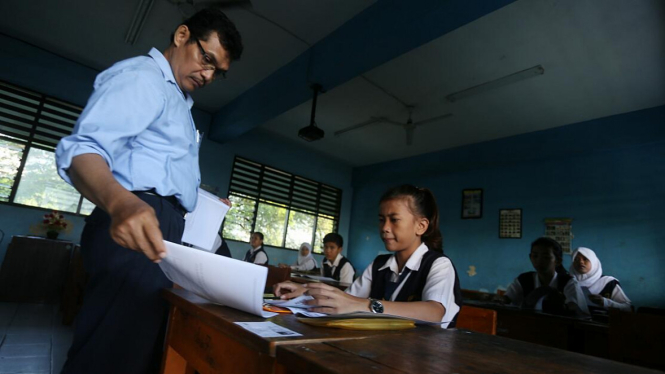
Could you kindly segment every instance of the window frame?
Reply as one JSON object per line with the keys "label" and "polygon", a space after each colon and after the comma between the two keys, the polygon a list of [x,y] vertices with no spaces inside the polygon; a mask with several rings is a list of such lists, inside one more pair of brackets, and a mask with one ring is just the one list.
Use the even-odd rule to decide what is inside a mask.
{"label": "window frame", "polygon": [[[255,232],[256,228],[259,205],[264,204],[286,209],[283,233],[280,246],[270,245],[272,247],[298,252],[298,248],[290,248],[286,246],[289,229],[289,220],[292,212],[310,215],[314,218],[310,243],[315,247],[319,219],[323,218],[333,221],[333,232],[338,233],[341,216],[341,210],[343,190],[339,188],[295,174],[243,157],[236,155],[234,159],[228,187],[228,197],[234,196],[254,201],[254,206],[250,233]],[[250,165],[259,171],[254,175],[249,175],[247,169],[241,170]],[[277,196],[276,185],[283,188],[281,197]],[[246,241],[224,237],[224,240],[230,240],[248,243],[249,237]],[[307,209],[305,201],[315,204]],[[226,220],[221,226],[221,232],[223,236]],[[270,196],[283,199],[279,201],[271,200]],[[309,195],[308,197],[305,185],[310,185]],[[288,178],[288,183],[284,180],[278,180],[280,175],[284,179]],[[312,252],[319,254],[323,254],[322,250]],[[254,183],[254,190],[247,186]],[[315,196],[311,193],[315,185]],[[237,177],[245,178],[245,182]],[[248,181],[254,177],[256,181]]]}
{"label": "window frame", "polygon": [[[21,182],[30,151],[32,148],[54,153],[58,143],[62,138],[69,135],[74,129],[75,123],[82,112],[83,108],[75,104],[22,87],[0,79],[0,99],[25,107],[27,103],[6,94],[7,93],[23,97],[27,100],[36,101],[34,112],[0,102],[1,108],[33,117],[31,119],[23,118],[4,111],[0,112],[1,116],[23,123],[26,127],[5,121],[0,118],[0,125],[13,130],[17,132],[0,129],[1,139],[9,143],[24,147],[22,152],[20,161],[6,201],[0,201],[0,204],[50,211],[54,209],[19,203],[15,201],[19,186]],[[63,211],[63,213],[79,216],[89,215],[81,212],[84,197],[80,194],[75,212]],[[48,116],[48,112],[74,122],[69,123],[53,116]],[[29,135],[23,135],[18,132],[25,132]],[[44,123],[45,120],[52,123]]]}

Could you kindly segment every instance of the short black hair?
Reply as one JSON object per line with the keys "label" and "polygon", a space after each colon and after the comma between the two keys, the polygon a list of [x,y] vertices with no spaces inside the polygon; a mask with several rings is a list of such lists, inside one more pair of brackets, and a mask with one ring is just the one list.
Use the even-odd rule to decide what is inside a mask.
{"label": "short black hair", "polygon": [[[211,33],[214,32],[218,33],[220,43],[228,53],[231,61],[239,60],[244,49],[241,36],[233,22],[226,16],[222,10],[216,7],[209,7],[196,13],[181,24],[187,26],[190,32],[190,38],[188,43],[194,43],[197,39],[207,41]],[[170,43],[173,43],[174,33],[171,36]]]}
{"label": "short black hair", "polygon": [[343,247],[343,240],[342,236],[336,233],[329,233],[323,238],[323,242],[324,244],[328,242],[334,242],[339,247]]}
{"label": "short black hair", "polygon": [[255,235],[259,237],[262,242],[264,239],[264,235],[260,232],[254,232],[249,236],[254,235]]}
{"label": "short black hair", "polygon": [[563,258],[563,252],[561,244],[555,240],[551,238],[547,237],[540,237],[531,243],[531,250],[535,247],[550,248],[557,262],[561,265]]}

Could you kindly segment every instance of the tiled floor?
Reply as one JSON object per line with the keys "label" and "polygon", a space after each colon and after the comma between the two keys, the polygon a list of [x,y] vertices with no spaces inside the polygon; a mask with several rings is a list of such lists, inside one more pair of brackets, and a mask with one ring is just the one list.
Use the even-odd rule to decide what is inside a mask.
{"label": "tiled floor", "polygon": [[0,303],[0,374],[10,373],[43,374],[58,374],[63,366],[72,337],[72,327],[62,325],[57,305],[45,304]]}

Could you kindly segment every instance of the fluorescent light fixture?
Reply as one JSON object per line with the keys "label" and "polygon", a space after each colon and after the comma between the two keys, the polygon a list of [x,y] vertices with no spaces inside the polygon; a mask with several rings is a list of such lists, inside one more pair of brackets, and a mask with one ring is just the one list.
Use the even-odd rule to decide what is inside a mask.
{"label": "fluorescent light fixture", "polygon": [[446,99],[451,102],[455,102],[467,97],[478,94],[523,80],[544,74],[544,69],[540,64],[531,68],[527,69],[478,85],[446,96]]}
{"label": "fluorescent light fixture", "polygon": [[134,15],[132,22],[128,31],[126,35],[125,42],[131,45],[135,43],[137,39],[140,34],[149,13],[154,3],[154,0],[140,0],[138,7]]}

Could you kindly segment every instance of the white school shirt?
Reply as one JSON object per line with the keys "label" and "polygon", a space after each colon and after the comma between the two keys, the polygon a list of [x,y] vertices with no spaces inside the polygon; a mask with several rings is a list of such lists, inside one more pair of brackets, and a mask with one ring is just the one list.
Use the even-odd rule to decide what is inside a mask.
{"label": "white school shirt", "polygon": [[[581,287],[585,287],[589,290],[590,294],[599,294],[608,283],[617,279],[610,276],[603,276],[602,264],[593,250],[585,247],[579,247],[572,255],[573,262],[577,255],[581,253],[590,261],[591,269],[587,274],[580,274],[575,268],[573,264],[570,265],[570,273],[577,280]],[[604,297],[602,307],[606,309],[611,308],[615,308],[630,311],[632,311],[631,302],[625,294],[618,283],[609,298]],[[601,306],[589,300],[587,305],[595,307]]]}
{"label": "white school shirt", "polygon": [[[268,258],[264,252],[259,252],[256,256],[253,263],[255,264],[264,265],[268,262]],[[252,255],[259,250],[262,246],[260,246],[256,248],[251,248],[251,249],[247,251]],[[265,247],[264,250],[265,252]]]}
{"label": "white school shirt", "polygon": [[[353,283],[354,270],[352,264],[348,261],[340,270],[340,278],[339,282],[344,283]],[[331,272],[335,273],[334,272],[343,257],[341,254],[338,254],[331,266]],[[324,276],[324,268],[322,264],[321,269],[321,276]],[[327,258],[323,260],[323,264],[330,264]]]}
{"label": "white school shirt", "polygon": [[[422,293],[421,301],[435,301],[440,303],[445,308],[445,312],[442,318],[442,327],[447,328],[450,322],[459,311],[461,307],[455,303],[454,287],[455,281],[455,272],[451,261],[446,257],[440,257],[433,262]],[[364,271],[361,277],[356,280],[346,292],[351,295],[362,298],[369,298],[371,290],[373,261]],[[418,271],[424,255],[428,250],[427,246],[423,243],[416,250],[407,261],[402,271],[407,268],[413,271]],[[393,254],[379,270],[390,268],[393,279],[397,279],[401,274],[398,270],[398,264]],[[397,287],[390,298],[392,302],[398,295],[407,279],[412,275],[411,271]]]}
{"label": "white school shirt", "polygon": [[[570,281],[565,285],[563,293],[566,299],[565,300],[566,303],[572,302],[576,304],[578,309],[577,313],[588,315],[589,313],[585,297],[576,279],[573,276]],[[521,305],[526,295],[524,295],[522,286],[516,277],[513,282],[508,287],[505,294],[511,300],[511,304],[519,306]],[[555,272],[553,277],[549,284],[550,287],[557,289],[557,282],[558,274]],[[535,284],[534,289],[542,287],[536,271],[532,274],[535,278]],[[534,310],[542,310],[542,303],[545,297],[542,297],[536,304]]]}
{"label": "white school shirt", "polygon": [[317,266],[316,260],[310,255],[306,257],[305,258],[302,264],[300,264],[297,262],[289,267],[293,270],[300,271],[309,271],[315,269]]}

